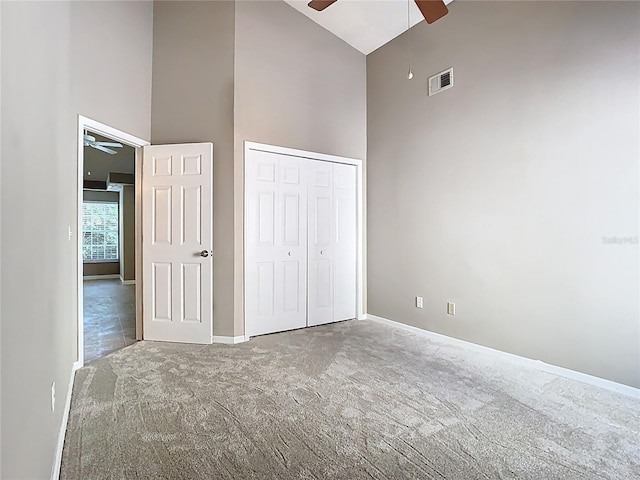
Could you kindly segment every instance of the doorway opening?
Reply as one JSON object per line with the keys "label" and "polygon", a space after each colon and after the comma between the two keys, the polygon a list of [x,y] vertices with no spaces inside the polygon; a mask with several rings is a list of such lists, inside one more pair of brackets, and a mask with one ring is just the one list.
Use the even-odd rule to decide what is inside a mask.
{"label": "doorway opening", "polygon": [[141,200],[140,190],[141,150],[148,142],[86,117],[79,116],[78,127],[78,221],[77,225],[78,269],[77,273],[78,297],[78,328],[77,363],[78,367],[128,345],[142,338],[142,291],[140,278],[141,246],[140,224]]}

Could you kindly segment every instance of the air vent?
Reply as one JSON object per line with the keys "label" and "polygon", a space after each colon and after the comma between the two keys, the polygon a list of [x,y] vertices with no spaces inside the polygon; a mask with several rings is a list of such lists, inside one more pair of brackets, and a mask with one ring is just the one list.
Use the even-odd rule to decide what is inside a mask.
{"label": "air vent", "polygon": [[452,87],[453,85],[453,68],[450,68],[433,76],[428,79],[429,85],[429,96],[434,95]]}

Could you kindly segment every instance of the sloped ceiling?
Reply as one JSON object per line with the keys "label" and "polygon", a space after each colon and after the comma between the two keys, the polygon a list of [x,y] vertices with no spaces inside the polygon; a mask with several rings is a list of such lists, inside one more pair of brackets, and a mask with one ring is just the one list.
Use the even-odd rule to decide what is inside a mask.
{"label": "sloped ceiling", "polygon": [[[413,0],[340,0],[333,4],[322,12],[318,12],[308,6],[308,0],[283,0],[288,4],[366,55],[372,52],[407,30],[409,16],[411,26],[425,20]],[[453,0],[445,0],[445,4],[449,4]]]}

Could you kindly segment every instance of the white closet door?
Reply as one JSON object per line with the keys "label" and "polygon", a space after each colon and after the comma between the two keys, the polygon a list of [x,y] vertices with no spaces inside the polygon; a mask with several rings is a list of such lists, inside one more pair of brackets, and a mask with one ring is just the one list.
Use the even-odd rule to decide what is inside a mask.
{"label": "white closet door", "polygon": [[310,175],[308,194],[309,202],[308,214],[309,222],[309,245],[308,325],[313,326],[356,317],[356,234],[357,229],[356,192],[356,168],[352,165],[315,161],[309,161]]}
{"label": "white closet door", "polygon": [[308,233],[309,274],[308,291],[308,325],[310,326],[328,323],[334,321],[333,303],[334,284],[333,279],[334,275],[333,244],[334,226],[333,163],[308,160],[309,177],[308,200],[308,220],[309,224]]}
{"label": "white closet door", "polygon": [[279,171],[280,177],[278,198],[280,215],[278,219],[279,231],[276,236],[280,246],[281,267],[276,271],[278,286],[277,292],[278,317],[275,331],[306,327],[307,245],[307,208],[306,175],[304,164],[291,157],[280,156]]}
{"label": "white closet door", "polygon": [[306,286],[307,266],[306,243],[306,211],[307,207],[305,173],[302,164],[288,157],[270,153],[254,151],[246,163],[247,209],[248,219],[246,233],[246,258],[247,334],[255,335],[306,327]]}
{"label": "white closet door", "polygon": [[337,321],[356,318],[356,277],[357,259],[356,255],[357,235],[356,174],[356,169],[355,165],[333,164],[334,197],[333,238],[334,291],[333,314],[333,320]]}

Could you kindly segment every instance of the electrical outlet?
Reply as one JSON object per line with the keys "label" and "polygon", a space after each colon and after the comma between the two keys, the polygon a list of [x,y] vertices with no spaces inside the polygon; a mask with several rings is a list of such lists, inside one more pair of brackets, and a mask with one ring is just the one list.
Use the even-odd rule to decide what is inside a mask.
{"label": "electrical outlet", "polygon": [[417,298],[416,296],[416,307],[419,308],[423,308],[423,297],[418,296]]}
{"label": "electrical outlet", "polygon": [[455,315],[455,303],[451,302],[448,302],[447,305],[447,314],[451,315]]}
{"label": "electrical outlet", "polygon": [[55,410],[55,382],[53,382],[51,386],[51,411],[54,412]]}

